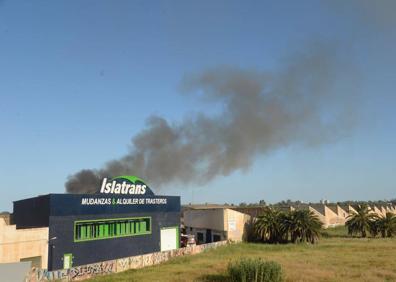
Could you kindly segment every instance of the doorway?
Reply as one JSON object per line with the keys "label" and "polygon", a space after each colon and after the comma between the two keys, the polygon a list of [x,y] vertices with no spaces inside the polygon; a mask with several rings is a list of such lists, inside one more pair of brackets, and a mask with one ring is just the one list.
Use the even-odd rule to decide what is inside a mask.
{"label": "doorway", "polygon": [[63,263],[63,269],[68,269],[72,267],[72,254],[70,253],[68,254],[64,254]]}
{"label": "doorway", "polygon": [[165,227],[167,228],[162,228],[160,231],[160,247],[161,251],[164,251],[171,250],[179,248],[179,239],[180,241],[179,234],[179,227]]}

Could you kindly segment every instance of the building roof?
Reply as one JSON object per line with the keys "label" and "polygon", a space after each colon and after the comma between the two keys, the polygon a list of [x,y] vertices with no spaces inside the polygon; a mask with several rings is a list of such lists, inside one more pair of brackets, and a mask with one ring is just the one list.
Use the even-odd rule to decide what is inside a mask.
{"label": "building roof", "polygon": [[336,204],[327,204],[326,206],[335,213],[338,214],[338,210],[339,206]]}
{"label": "building roof", "polygon": [[196,204],[192,205],[183,205],[182,208],[185,209],[220,209],[225,209],[234,208],[235,206],[224,205],[214,204]]}

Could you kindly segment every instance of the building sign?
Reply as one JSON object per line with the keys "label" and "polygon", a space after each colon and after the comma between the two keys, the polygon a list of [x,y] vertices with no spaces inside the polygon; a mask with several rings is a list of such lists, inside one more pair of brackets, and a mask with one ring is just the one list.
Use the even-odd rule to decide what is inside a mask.
{"label": "building sign", "polygon": [[88,197],[86,198],[82,198],[81,200],[81,204],[84,205],[138,205],[160,205],[167,204],[167,200],[168,199],[159,197],[153,198],[98,198]]}
{"label": "building sign", "polygon": [[151,190],[147,186],[142,179],[135,176],[119,176],[111,179],[104,178],[99,192],[102,194],[128,195],[138,195],[153,194]]}
{"label": "building sign", "polygon": [[236,231],[237,227],[236,229],[236,221],[234,220],[229,220],[228,223],[228,231]]}
{"label": "building sign", "polygon": [[[103,180],[100,188],[94,197],[85,197],[81,199],[81,205],[88,206],[92,205],[97,206],[124,205],[166,205],[167,201],[166,197],[156,197],[152,191],[143,180],[135,176],[119,176],[111,179],[105,178]],[[98,197],[99,195],[103,197]]]}

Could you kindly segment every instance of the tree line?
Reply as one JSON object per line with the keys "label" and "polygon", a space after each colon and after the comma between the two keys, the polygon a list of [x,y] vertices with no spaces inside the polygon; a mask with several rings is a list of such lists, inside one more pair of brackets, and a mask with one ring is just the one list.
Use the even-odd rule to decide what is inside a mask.
{"label": "tree line", "polygon": [[348,234],[352,236],[359,235],[366,238],[369,232],[373,237],[377,237],[379,235],[383,237],[393,237],[396,233],[396,216],[392,213],[388,212],[383,216],[379,216],[375,213],[371,213],[367,205],[363,204],[355,207],[356,213],[351,214],[346,222],[346,226],[348,230]]}
{"label": "tree line", "polygon": [[254,221],[252,230],[253,234],[249,237],[253,241],[260,241],[268,243],[285,243],[289,242],[296,243],[303,242],[314,243],[318,240],[323,224],[313,212],[309,210],[298,210],[283,212],[273,208],[267,207],[263,213]]}
{"label": "tree line", "polygon": [[[246,239],[249,241],[258,241],[268,243],[300,243],[305,242],[313,244],[318,241],[320,234],[323,229],[323,224],[313,211],[306,209],[283,212],[275,208],[270,207],[266,207],[260,215],[250,223],[248,234]],[[374,237],[378,236],[387,237],[393,237],[396,233],[396,216],[389,212],[384,216],[379,216],[371,212],[367,205],[355,205],[356,213],[352,213],[347,217],[346,224],[347,229],[350,236],[360,235],[362,237],[366,237],[369,233]]]}

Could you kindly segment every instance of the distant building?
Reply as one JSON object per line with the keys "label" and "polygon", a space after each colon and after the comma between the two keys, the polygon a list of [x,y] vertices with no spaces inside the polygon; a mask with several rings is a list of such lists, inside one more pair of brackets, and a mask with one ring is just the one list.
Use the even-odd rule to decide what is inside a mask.
{"label": "distant building", "polygon": [[[348,216],[358,212],[351,205],[323,204],[313,204],[302,207],[305,209],[310,209],[320,220],[323,224],[324,228],[333,227],[341,225],[345,225],[345,223],[348,219]],[[378,216],[381,217],[385,216],[387,212],[390,212],[396,214],[396,208],[391,205],[386,207],[382,206],[378,207],[374,205],[375,206],[369,206],[369,212]]]}
{"label": "distant building", "polygon": [[340,225],[344,225],[346,220],[346,217],[350,214],[337,205],[331,205],[317,204],[315,205],[311,205],[309,206],[309,210],[313,211],[321,221],[323,225],[324,228],[333,227]]}
{"label": "distant building", "polygon": [[188,234],[194,235],[198,244],[207,243],[225,240],[241,241],[243,238],[246,224],[252,217],[248,215],[234,210],[228,206],[212,205],[203,205],[199,206],[187,206],[183,212],[184,224],[187,235]]}

